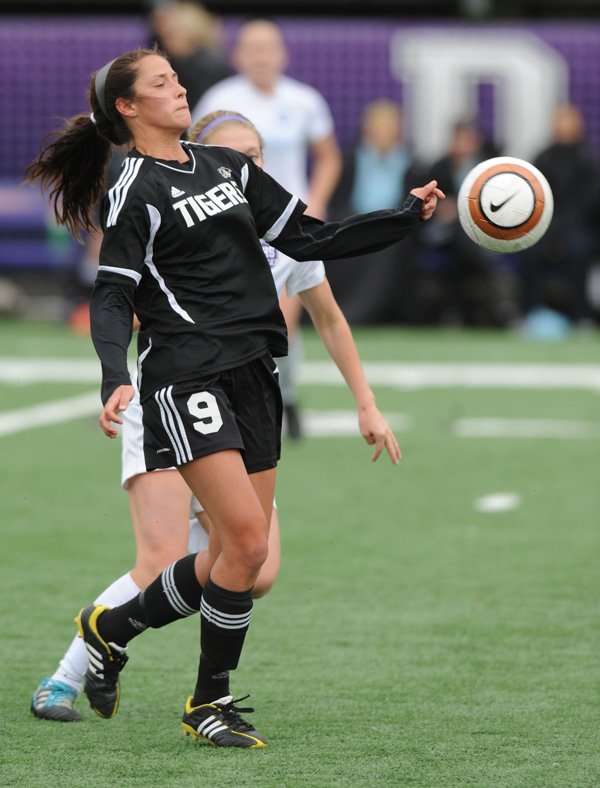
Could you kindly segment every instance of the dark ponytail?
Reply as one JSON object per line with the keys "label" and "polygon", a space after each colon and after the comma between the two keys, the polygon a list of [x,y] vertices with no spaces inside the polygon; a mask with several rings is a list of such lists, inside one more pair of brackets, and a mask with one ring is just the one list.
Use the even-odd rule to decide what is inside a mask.
{"label": "dark ponytail", "polygon": [[[155,50],[139,49],[116,58],[109,66],[99,70],[91,79],[89,91],[89,102],[93,114],[72,116],[62,127],[46,137],[39,155],[26,169],[25,182],[33,182],[39,180],[42,190],[48,192],[58,223],[65,225],[78,240],[84,231],[89,232],[95,230],[94,209],[106,186],[106,173],[111,154],[111,146],[127,144],[132,138],[129,128],[115,106],[117,98],[134,99],[134,85],[137,73],[136,63],[147,55],[162,54]],[[98,102],[97,88],[103,106]],[[97,76],[101,79],[102,84],[97,84]]]}

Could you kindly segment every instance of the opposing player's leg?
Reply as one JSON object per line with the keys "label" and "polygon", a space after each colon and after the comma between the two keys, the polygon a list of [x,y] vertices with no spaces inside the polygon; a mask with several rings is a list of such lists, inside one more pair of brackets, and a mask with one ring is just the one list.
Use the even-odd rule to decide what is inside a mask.
{"label": "opposing player's leg", "polygon": [[[124,460],[125,486],[128,492],[132,522],[136,544],[136,559],[134,569],[117,580],[97,597],[94,604],[110,607],[116,607],[136,597],[166,566],[187,553],[189,507],[191,496],[189,489],[176,470],[167,470],[150,473],[136,473],[131,479],[127,475],[127,469],[133,466]],[[118,678],[109,684],[90,673],[86,679],[89,658],[87,649],[81,637],[76,636],[63,657],[56,672],[41,681],[32,698],[31,711],[37,717],[58,721],[75,721],[81,718],[72,706],[83,686],[91,706],[101,717],[113,717],[118,707],[119,691]]]}
{"label": "opposing player's leg", "polygon": [[[130,575],[139,588],[138,593],[123,601],[130,601],[135,609],[139,592],[148,586],[166,567],[187,554],[188,521],[191,492],[177,471],[169,469],[136,475],[128,481],[128,489],[131,517],[136,544],[136,561]],[[120,696],[119,673],[125,663],[118,660],[119,650],[105,669],[92,659],[87,668],[84,689],[91,707],[99,716],[110,718],[117,713]],[[110,607],[116,606],[101,602]],[[86,648],[90,654],[90,645]]]}
{"label": "opposing player's leg", "polygon": [[266,560],[263,564],[257,579],[254,585],[252,593],[254,600],[264,596],[270,591],[276,580],[279,573],[281,553],[279,520],[277,509],[273,505],[269,533],[269,540],[268,555]]}
{"label": "opposing player's leg", "polygon": [[176,469],[139,474],[130,480],[128,489],[131,517],[136,545],[136,553],[135,564],[131,572],[132,578],[142,590],[160,574],[165,567],[187,554],[188,549],[189,512],[191,497],[191,492]]}
{"label": "opposing player's leg", "polygon": [[[144,454],[143,438],[142,409],[137,394],[123,415],[121,458],[121,485],[128,492],[131,517],[136,545],[136,560],[132,571],[118,579],[95,599],[95,604],[114,608],[136,597],[166,566],[187,553],[188,516],[191,494],[177,471],[173,468],[147,473]],[[111,717],[116,713],[119,694],[118,681],[108,686],[90,674],[89,681],[84,682],[89,659],[85,643],[78,635],[72,642],[53,676],[43,679],[32,696],[31,712],[40,718],[61,721],[75,721],[81,718],[72,706],[84,684],[91,706],[100,716]]]}

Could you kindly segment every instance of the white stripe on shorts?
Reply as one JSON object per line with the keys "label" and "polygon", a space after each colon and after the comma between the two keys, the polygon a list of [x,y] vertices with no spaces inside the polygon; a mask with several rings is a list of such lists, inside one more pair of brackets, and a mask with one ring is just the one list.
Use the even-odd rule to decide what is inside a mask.
{"label": "white stripe on shorts", "polygon": [[[187,438],[184,434],[188,452],[186,456],[186,448],[177,429],[177,425],[171,408],[172,398],[167,402],[167,396],[173,387],[171,386],[166,389],[162,389],[156,392],[154,396],[160,410],[161,420],[176,455],[176,464],[180,465],[193,460]],[[179,423],[183,428],[178,413],[177,415]]]}
{"label": "white stripe on shorts", "polygon": [[166,392],[166,397],[170,405],[179,429],[179,434],[190,462],[193,458],[192,451],[187,436],[184,424],[178,411],[173,399],[172,392],[173,387],[171,385]]}

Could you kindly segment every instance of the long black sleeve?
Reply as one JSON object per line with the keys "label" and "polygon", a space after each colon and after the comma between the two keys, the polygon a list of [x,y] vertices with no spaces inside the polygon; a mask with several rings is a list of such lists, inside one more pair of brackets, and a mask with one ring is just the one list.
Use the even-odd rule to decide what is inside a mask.
{"label": "long black sleeve", "polygon": [[307,261],[320,258],[329,260],[356,256],[381,250],[403,239],[416,229],[420,216],[422,200],[410,194],[400,208],[392,210],[383,210],[352,216],[339,222],[323,222],[304,214],[293,216],[276,239],[269,241],[272,245],[285,254],[299,261]]}
{"label": "long black sleeve", "polygon": [[101,363],[102,375],[101,399],[104,405],[116,388],[121,385],[132,385],[127,363],[127,350],[131,340],[132,333],[134,284],[128,285],[97,282],[93,290],[90,302],[91,333],[94,346]]}

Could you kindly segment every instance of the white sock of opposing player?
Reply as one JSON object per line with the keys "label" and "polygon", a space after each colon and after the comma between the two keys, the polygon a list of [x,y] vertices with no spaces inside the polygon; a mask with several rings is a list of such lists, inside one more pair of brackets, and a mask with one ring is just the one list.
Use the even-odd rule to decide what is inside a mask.
{"label": "white sock of opposing player", "polygon": [[[88,654],[84,642],[79,636],[75,636],[69,648],[61,660],[58,668],[51,678],[67,684],[80,692],[83,687],[85,673],[88,665]],[[95,603],[115,607],[124,603],[135,597],[141,590],[133,580],[129,572],[116,580],[96,598]]]}

